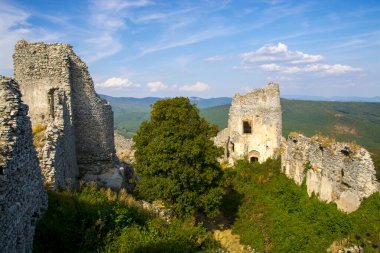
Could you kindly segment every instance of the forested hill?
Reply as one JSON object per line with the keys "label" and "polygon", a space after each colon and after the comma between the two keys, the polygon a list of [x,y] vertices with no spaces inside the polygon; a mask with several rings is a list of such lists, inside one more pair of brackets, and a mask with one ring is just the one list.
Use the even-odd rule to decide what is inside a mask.
{"label": "forested hill", "polygon": [[[299,131],[309,136],[319,132],[323,134],[335,137],[339,140],[348,141],[354,141],[380,154],[380,103],[354,102],[312,101],[292,100],[282,99],[283,121],[283,136],[287,136],[290,131]],[[139,127],[140,123],[149,118],[150,105],[161,98],[154,97],[142,98],[116,98],[102,95],[102,97],[108,100],[112,106],[115,116],[115,127],[121,134],[128,137],[132,137]],[[190,98],[193,103],[197,103],[201,113],[208,121],[219,126],[219,129],[224,129],[227,125],[228,114],[231,98],[221,98],[203,99],[202,98]]]}
{"label": "forested hill", "polygon": [[[299,131],[308,136],[319,133],[335,137],[339,140],[348,141],[354,141],[367,147],[367,148],[380,150],[380,103],[343,102],[315,101],[309,101],[291,100],[281,99],[283,115],[283,136],[287,136],[292,131]],[[226,128],[227,124],[229,105],[223,105],[214,107],[201,110],[201,114],[205,117],[212,123],[218,125],[220,129]]]}

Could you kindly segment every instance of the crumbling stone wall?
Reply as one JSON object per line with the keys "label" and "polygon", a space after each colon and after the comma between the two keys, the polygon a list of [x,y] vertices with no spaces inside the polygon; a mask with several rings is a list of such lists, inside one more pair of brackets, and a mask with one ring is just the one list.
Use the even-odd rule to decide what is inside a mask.
{"label": "crumbling stone wall", "polygon": [[109,172],[115,169],[115,159],[113,113],[110,105],[95,93],[94,85],[86,65],[73,51],[70,45],[58,43],[53,44],[31,43],[22,40],[16,44],[14,56],[14,74],[23,95],[25,103],[29,105],[32,125],[43,124],[47,125],[46,143],[41,152],[42,159],[41,163],[46,181],[52,186],[65,188],[76,183],[77,178],[88,175],[97,180],[99,174],[115,174]]}
{"label": "crumbling stone wall", "polygon": [[47,196],[43,186],[43,182],[36,151],[35,150],[32,141],[31,121],[27,115],[28,111],[28,107],[21,102],[21,95],[17,84],[14,80],[0,76],[0,145],[1,149],[0,156],[0,246],[1,252],[32,252],[33,237],[37,220],[41,217],[43,211],[47,206]]}
{"label": "crumbling stone wall", "polygon": [[78,163],[81,174],[100,174],[105,172],[109,169],[115,158],[114,135],[114,131],[113,112],[111,106],[106,101],[102,99],[95,93],[93,81],[88,71],[85,63],[78,58],[71,49],[69,53],[70,63],[70,81],[72,89],[72,101],[75,131],[77,133],[76,138],[76,144]]}
{"label": "crumbling stone wall", "polygon": [[328,202],[335,202],[340,210],[347,212],[355,211],[360,205],[363,199],[380,190],[380,186],[376,179],[376,172],[369,153],[366,149],[352,143],[337,142],[332,139],[318,135],[308,138],[298,133],[290,133],[287,141],[283,139],[282,152],[282,170],[288,177],[293,179],[299,185],[306,180],[307,191],[309,195],[316,194],[319,199]]}
{"label": "crumbling stone wall", "polygon": [[256,89],[245,95],[236,94],[233,98],[229,113],[228,124],[228,128],[220,131],[214,141],[216,145],[225,148],[225,158],[231,166],[235,160],[247,157],[251,161],[257,160],[262,163],[269,158],[274,158],[279,151],[281,142],[282,128],[282,117],[279,88],[278,84],[270,83],[263,88]]}
{"label": "crumbling stone wall", "polygon": [[64,91],[56,89],[49,94],[50,100],[52,106],[47,127],[45,131],[45,143],[40,152],[42,156],[40,160],[41,167],[45,180],[45,184],[53,189],[62,188],[76,188],[77,186],[78,170],[76,164],[76,158],[75,145],[74,130],[71,123],[70,114],[68,107],[67,98]]}

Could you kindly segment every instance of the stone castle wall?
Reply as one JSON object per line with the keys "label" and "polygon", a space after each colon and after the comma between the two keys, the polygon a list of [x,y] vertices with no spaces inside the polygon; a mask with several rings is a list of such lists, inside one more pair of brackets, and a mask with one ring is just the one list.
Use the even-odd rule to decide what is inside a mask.
{"label": "stone castle wall", "polygon": [[0,144],[1,148],[0,159],[0,238],[1,252],[32,252],[33,239],[36,222],[41,217],[43,210],[47,208],[47,196],[43,186],[43,182],[38,159],[37,154],[33,146],[31,124],[29,117],[27,116],[28,108],[25,104],[21,102],[21,95],[18,86],[14,80],[0,76]]}
{"label": "stone castle wall", "polygon": [[47,182],[51,185],[64,188],[76,183],[77,178],[87,175],[97,175],[108,173],[115,168],[115,160],[113,113],[110,105],[95,93],[93,82],[85,64],[73,51],[70,45],[58,43],[53,44],[35,43],[29,43],[22,40],[16,44],[14,56],[14,74],[23,95],[25,103],[29,105],[31,118],[33,126],[40,124],[47,125],[46,142],[40,153],[42,169]]}
{"label": "stone castle wall", "polygon": [[225,148],[225,157],[232,165],[234,160],[241,159],[246,157],[251,160],[257,160],[262,163],[269,158],[275,157],[281,145],[282,125],[282,114],[281,110],[279,86],[273,83],[269,83],[265,88],[256,89],[245,95],[236,94],[233,98],[229,113],[228,124],[228,128],[219,132],[215,140],[215,144]]}
{"label": "stone castle wall", "polygon": [[363,199],[380,190],[380,186],[376,179],[376,172],[372,161],[369,152],[365,149],[355,144],[339,142],[322,136],[316,136],[309,138],[297,133],[291,133],[287,141],[283,141],[282,158],[282,170],[288,177],[293,179],[299,185],[306,181],[307,191],[309,195],[316,194],[319,199],[328,202],[335,202],[340,210],[347,212],[355,211],[360,205]]}
{"label": "stone castle wall", "polygon": [[41,169],[44,176],[46,185],[51,186],[54,190],[58,187],[64,188],[68,187],[67,183],[75,183],[79,174],[76,156],[76,140],[74,132],[74,126],[72,108],[72,91],[70,81],[70,61],[67,53],[71,50],[70,46],[63,44],[28,43],[25,41],[20,41],[16,44],[14,55],[14,75],[20,87],[24,102],[29,106],[29,113],[33,126],[36,127],[43,125],[46,129],[45,137],[46,141],[43,147],[36,147],[39,153]]}
{"label": "stone castle wall", "polygon": [[111,106],[97,95],[94,89],[94,84],[85,64],[71,50],[70,55],[70,81],[72,89],[72,98],[73,116],[75,132],[80,133],[76,135],[76,146],[79,166],[81,174],[99,174],[107,171],[115,157],[114,136],[114,131],[113,112]]}
{"label": "stone castle wall", "polygon": [[74,129],[72,126],[67,98],[64,91],[57,89],[50,94],[50,97],[52,108],[51,114],[45,132],[45,143],[40,152],[42,156],[40,160],[41,167],[45,180],[45,184],[49,186],[53,189],[64,188],[76,188],[77,185],[78,171],[75,146]]}

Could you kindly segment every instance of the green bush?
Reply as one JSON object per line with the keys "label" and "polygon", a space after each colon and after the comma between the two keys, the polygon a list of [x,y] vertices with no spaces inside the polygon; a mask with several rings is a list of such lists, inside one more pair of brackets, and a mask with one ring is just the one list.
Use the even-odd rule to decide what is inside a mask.
{"label": "green bush", "polygon": [[37,223],[34,245],[34,252],[153,252],[209,252],[218,246],[201,225],[194,227],[191,222],[173,219],[169,225],[157,217],[153,216],[136,207],[128,206],[126,198],[121,193],[117,194],[109,190],[99,189],[93,186],[87,186],[77,192],[49,192],[49,207],[43,218]]}
{"label": "green bush", "polygon": [[135,156],[136,162],[134,166],[141,179],[138,183],[136,190],[139,196],[149,201],[159,199],[172,208],[179,216],[191,215],[198,211],[210,216],[214,216],[217,212],[223,197],[224,191],[221,185],[222,172],[217,158],[222,154],[222,150],[214,146],[211,138],[216,135],[217,130],[215,126],[210,126],[206,120],[200,117],[197,107],[191,104],[188,98],[178,97],[179,98],[167,99],[158,101],[152,106],[151,119],[142,123],[139,130],[134,138],[136,151]]}

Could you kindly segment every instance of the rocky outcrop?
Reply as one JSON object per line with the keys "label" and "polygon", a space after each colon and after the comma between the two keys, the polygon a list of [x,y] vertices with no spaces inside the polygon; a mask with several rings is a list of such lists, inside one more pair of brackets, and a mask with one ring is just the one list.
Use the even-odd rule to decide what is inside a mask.
{"label": "rocky outcrop", "polygon": [[28,107],[21,102],[21,95],[17,84],[14,80],[0,76],[0,144],[1,148],[0,157],[0,252],[32,252],[33,237],[36,223],[47,206],[47,196],[43,186],[43,182],[37,155],[32,142],[32,132],[30,119],[27,115],[28,111]]}
{"label": "rocky outcrop", "polygon": [[30,115],[33,126],[46,125],[46,142],[39,150],[42,170],[46,183],[54,189],[59,187],[65,188],[77,185],[78,178],[95,179],[108,185],[108,178],[113,188],[119,188],[124,182],[124,178],[115,154],[113,130],[113,113],[110,105],[95,93],[93,82],[86,65],[73,51],[70,45],[58,43],[53,44],[31,43],[22,40],[16,44],[14,56],[14,70],[15,78],[19,84],[25,102],[30,108]]}
{"label": "rocky outcrop", "polygon": [[269,158],[273,158],[278,154],[281,142],[282,128],[282,116],[280,100],[280,93],[278,84],[270,83],[263,88],[253,90],[245,95],[236,94],[233,98],[229,113],[228,122],[228,128],[219,132],[214,141],[215,145],[225,148],[224,159],[232,166],[235,160],[247,158],[251,161],[256,161],[263,162]]}
{"label": "rocky outcrop", "polygon": [[358,209],[363,199],[380,190],[380,186],[376,179],[376,172],[372,161],[369,152],[365,149],[353,143],[336,142],[335,140],[322,136],[318,135],[308,138],[298,133],[290,133],[287,141],[283,140],[282,151],[282,166],[281,170],[290,178],[291,178],[299,185],[306,181],[307,191],[309,195],[316,194],[320,200],[328,202],[335,202],[340,210],[347,212],[352,212]]}
{"label": "rocky outcrop", "polygon": [[134,143],[132,139],[125,138],[125,137],[120,134],[116,131],[114,132],[115,140],[115,144],[116,154],[119,159],[120,160],[129,164],[131,164],[135,161],[134,156],[135,151],[133,148]]}

